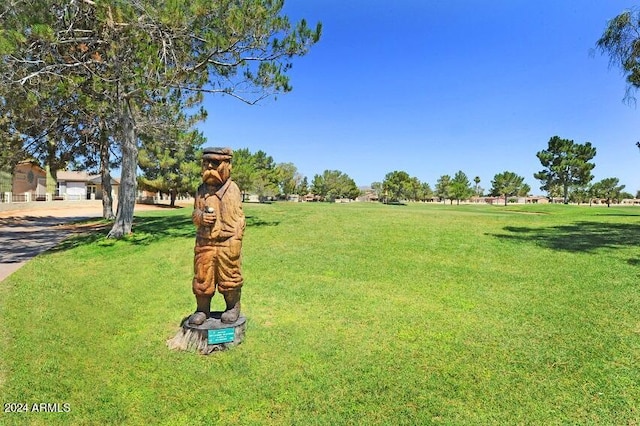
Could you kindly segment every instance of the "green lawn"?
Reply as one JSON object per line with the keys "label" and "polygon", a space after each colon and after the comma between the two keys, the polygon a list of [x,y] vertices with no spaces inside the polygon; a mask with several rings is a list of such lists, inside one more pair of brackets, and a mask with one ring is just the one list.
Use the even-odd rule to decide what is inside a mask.
{"label": "green lawn", "polygon": [[[248,319],[246,342],[232,350],[207,356],[168,350],[164,342],[175,334],[179,321],[195,308],[190,288],[194,238],[189,209],[137,215],[134,236],[126,241],[105,240],[100,233],[65,242],[56,250],[40,256],[0,284],[0,401],[4,403],[67,403],[69,413],[0,413],[0,424],[186,424],[408,424],[640,424],[640,209],[553,205],[541,206],[482,206],[278,203],[267,205],[244,205],[249,224],[245,233],[243,311]],[[215,308],[221,309],[224,301],[216,295]]]}

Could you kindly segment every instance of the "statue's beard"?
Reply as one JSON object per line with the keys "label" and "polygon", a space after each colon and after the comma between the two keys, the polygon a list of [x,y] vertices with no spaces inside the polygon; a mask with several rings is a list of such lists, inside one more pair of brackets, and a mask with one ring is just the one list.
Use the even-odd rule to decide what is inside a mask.
{"label": "statue's beard", "polygon": [[222,183],[222,180],[219,173],[215,170],[205,170],[202,177],[204,182],[210,185],[217,185]]}
{"label": "statue's beard", "polygon": [[212,170],[205,170],[202,174],[202,181],[207,184],[212,185],[221,185],[228,179],[225,179],[225,173],[214,169]]}

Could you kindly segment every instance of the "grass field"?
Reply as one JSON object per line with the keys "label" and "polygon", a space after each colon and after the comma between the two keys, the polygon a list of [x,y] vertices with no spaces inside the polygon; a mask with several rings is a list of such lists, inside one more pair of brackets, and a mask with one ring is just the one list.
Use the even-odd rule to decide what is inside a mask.
{"label": "grass field", "polygon": [[[69,412],[0,413],[0,424],[157,424],[166,425],[221,424],[621,424],[640,425],[640,209],[553,205],[541,206],[480,206],[278,203],[245,206],[248,224],[245,234],[243,312],[248,318],[246,341],[235,349],[209,356],[169,351],[164,342],[175,334],[180,320],[195,308],[190,288],[194,238],[189,209],[140,214],[136,219],[135,235],[126,241],[105,240],[100,232],[70,241],[39,257],[0,284],[0,402],[26,404],[57,403]],[[224,301],[216,295],[215,307],[221,309]]]}

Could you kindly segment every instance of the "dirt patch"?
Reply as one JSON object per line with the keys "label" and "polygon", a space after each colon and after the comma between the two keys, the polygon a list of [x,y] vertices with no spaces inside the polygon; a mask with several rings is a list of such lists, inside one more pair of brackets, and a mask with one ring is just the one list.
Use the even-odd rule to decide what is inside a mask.
{"label": "dirt patch", "polygon": [[[102,215],[102,203],[98,200],[91,201],[62,201],[0,204],[0,218],[18,220],[24,217],[93,217],[100,218]],[[135,208],[135,212],[152,210],[160,210],[170,208],[189,208],[193,205],[192,201],[187,200],[178,202],[176,207],[171,207],[167,204],[136,204]],[[114,205],[114,214],[117,208]]]}
{"label": "dirt patch", "polygon": [[78,223],[70,223],[59,225],[57,229],[65,230],[70,232],[74,234],[81,234],[86,233],[106,230],[110,228],[113,224],[101,220],[101,221],[88,222]]}

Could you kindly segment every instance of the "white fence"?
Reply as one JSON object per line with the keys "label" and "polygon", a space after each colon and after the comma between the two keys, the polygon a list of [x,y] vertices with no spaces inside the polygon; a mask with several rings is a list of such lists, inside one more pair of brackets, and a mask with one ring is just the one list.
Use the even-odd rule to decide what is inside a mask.
{"label": "white fence", "polygon": [[[53,196],[49,193],[43,194],[34,194],[30,193],[16,194],[9,192],[0,192],[0,203],[27,203],[33,201],[47,201],[47,202],[55,200],[72,201],[83,201],[88,199],[86,194],[65,194],[61,197]],[[91,194],[90,200],[95,200],[95,195]]]}
{"label": "white fence", "polygon": [[0,193],[0,202],[5,203],[18,203],[31,202],[32,198],[30,193],[16,194],[9,192]]}

